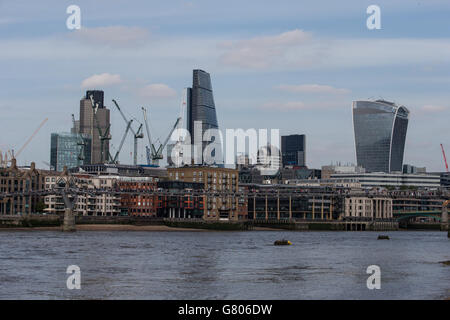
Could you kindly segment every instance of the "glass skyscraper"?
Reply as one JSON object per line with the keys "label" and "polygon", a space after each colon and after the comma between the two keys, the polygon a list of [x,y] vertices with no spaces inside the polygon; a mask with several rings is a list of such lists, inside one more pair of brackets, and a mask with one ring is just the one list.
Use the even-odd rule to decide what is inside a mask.
{"label": "glass skyscraper", "polygon": [[[79,135],[71,133],[52,133],[51,136],[50,164],[53,168],[53,170],[62,171],[64,167],[71,168],[90,163],[91,155],[91,138],[86,135]],[[84,148],[82,144],[82,143],[84,143]]]}
{"label": "glass skyscraper", "polygon": [[357,164],[366,169],[366,172],[402,172],[404,150],[409,116],[409,111],[406,107],[390,102],[383,100],[377,100],[375,101],[354,101],[352,106],[353,112],[353,119]]}
{"label": "glass skyscraper", "polygon": [[305,156],[306,144],[306,139],[305,135],[293,134],[294,135],[282,136],[281,138],[281,142],[282,162],[283,166],[306,166]]}
{"label": "glass skyscraper", "polygon": [[[202,141],[204,132],[209,129],[218,129],[218,124],[211,82],[210,74],[202,70],[193,70],[193,83],[192,88],[187,88],[187,129],[191,136],[191,141],[193,145],[195,141]],[[216,150],[221,147],[220,141],[215,141],[211,142],[202,142],[201,150],[202,154],[205,147],[211,143],[214,143]],[[196,122],[201,122],[201,126],[196,126]],[[211,156],[215,156],[214,150]]]}

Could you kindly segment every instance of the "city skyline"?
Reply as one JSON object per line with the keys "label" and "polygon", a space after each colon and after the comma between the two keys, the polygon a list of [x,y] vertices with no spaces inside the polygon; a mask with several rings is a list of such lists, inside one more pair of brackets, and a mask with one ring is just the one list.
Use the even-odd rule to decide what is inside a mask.
{"label": "city skyline", "polygon": [[[280,128],[280,135],[300,133],[308,136],[307,165],[312,168],[338,161],[356,162],[350,107],[352,101],[379,98],[401,102],[412,110],[405,150],[404,163],[427,167],[428,171],[445,171],[439,144],[450,149],[447,122],[449,111],[448,80],[450,41],[447,37],[449,4],[442,1],[411,4],[406,1],[395,2],[379,1],[382,17],[382,30],[369,31],[365,26],[365,10],[370,3],[365,1],[322,5],[289,3],[286,7],[269,4],[261,8],[251,2],[242,7],[242,11],[224,18],[213,13],[222,10],[226,15],[237,7],[217,3],[213,5],[202,1],[176,2],[170,6],[160,2],[138,2],[133,8],[104,2],[104,11],[92,10],[89,2],[81,1],[82,30],[68,31],[65,26],[67,2],[53,2],[42,11],[40,5],[2,1],[4,16],[0,17],[1,63],[3,72],[0,105],[4,120],[0,138],[0,150],[18,149],[38,125],[41,117],[50,119],[17,160],[22,165],[35,161],[38,167],[45,167],[41,161],[49,161],[50,132],[69,132],[71,125],[70,115],[77,112],[79,99],[86,89],[100,89],[105,91],[105,104],[109,106],[111,99],[120,99],[128,113],[138,117],[142,105],[150,108],[151,122],[158,138],[164,136],[178,113],[182,88],[189,86],[192,69],[205,69],[214,77],[214,96],[220,128]],[[119,114],[111,112],[112,152],[117,145],[125,126]],[[120,161],[131,164],[130,147],[126,144]],[[138,163],[145,163],[145,150],[141,143]],[[169,22],[163,18],[169,15],[173,17]]]}

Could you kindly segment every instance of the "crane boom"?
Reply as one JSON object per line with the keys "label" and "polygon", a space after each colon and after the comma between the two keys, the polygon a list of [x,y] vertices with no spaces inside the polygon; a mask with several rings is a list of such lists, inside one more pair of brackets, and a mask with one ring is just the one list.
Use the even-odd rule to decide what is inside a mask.
{"label": "crane boom", "polygon": [[446,155],[442,144],[440,144],[442,151],[445,164],[446,170],[446,172],[450,172],[449,171]]}
{"label": "crane boom", "polygon": [[157,156],[161,156],[162,154],[163,149],[165,148],[173,132],[177,127],[179,122],[180,122],[182,118],[180,117],[178,117],[174,125],[168,135],[163,144],[160,145],[156,154]]}
{"label": "crane boom", "polygon": [[48,120],[48,118],[45,118],[41,123],[39,126],[27,140],[24,144],[15,155],[15,157],[18,157],[20,154],[31,141],[34,137]]}
{"label": "crane boom", "polygon": [[[121,109],[116,101],[117,100],[112,99],[112,101],[115,105],[116,107],[119,111],[122,117],[127,124],[128,122],[128,121],[125,115]],[[132,127],[130,127],[130,129],[135,136],[136,134],[136,133]]]}
{"label": "crane boom", "polygon": [[[142,127],[142,123],[136,132],[131,126],[130,129],[134,136],[134,145],[133,164],[136,165],[137,165],[137,155],[138,149],[137,151],[138,143],[138,139],[145,137],[141,131]],[[115,105],[116,107],[119,111],[122,117],[127,124],[128,124],[128,120],[116,101],[117,100],[112,99],[112,101]]]}
{"label": "crane boom", "polygon": [[151,138],[151,134],[149,128],[147,115],[147,111],[143,106],[142,108],[144,119],[145,125],[148,138],[149,144],[149,148],[151,148],[151,150],[152,154],[156,154],[156,150],[153,143]]}
{"label": "crane boom", "polygon": [[113,161],[115,164],[118,159],[118,157],[122,148],[127,135],[131,127],[132,121],[134,120],[131,120],[129,121],[124,134],[121,141],[118,149],[114,157]]}

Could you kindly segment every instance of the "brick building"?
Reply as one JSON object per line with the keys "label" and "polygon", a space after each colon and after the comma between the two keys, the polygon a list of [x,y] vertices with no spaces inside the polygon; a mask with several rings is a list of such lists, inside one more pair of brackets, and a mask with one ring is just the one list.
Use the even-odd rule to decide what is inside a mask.
{"label": "brick building", "polygon": [[168,180],[188,182],[198,182],[202,184],[205,191],[211,193],[218,193],[215,195],[204,195],[203,219],[208,220],[239,220],[239,197],[233,194],[238,192],[239,184],[238,170],[234,169],[226,168],[203,166],[186,166],[178,168],[168,168]]}
{"label": "brick building", "polygon": [[[44,183],[47,171],[45,170],[39,170],[35,168],[35,163],[32,161],[30,168],[18,168],[16,164],[16,160],[12,158],[11,166],[7,168],[0,168],[0,192],[5,193],[10,193],[21,192],[26,193],[32,191],[40,191],[44,190]],[[38,204],[42,204],[40,195],[20,195],[1,199],[0,200],[0,214],[4,215],[27,214],[35,213],[41,210]]]}

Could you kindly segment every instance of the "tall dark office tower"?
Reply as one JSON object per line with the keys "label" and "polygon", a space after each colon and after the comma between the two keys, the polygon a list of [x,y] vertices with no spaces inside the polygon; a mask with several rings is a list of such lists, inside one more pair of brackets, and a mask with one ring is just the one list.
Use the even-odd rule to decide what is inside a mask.
{"label": "tall dark office tower", "polygon": [[90,90],[86,91],[86,98],[90,99],[91,94],[95,103],[98,104],[99,108],[104,108],[104,92],[100,90]]}
{"label": "tall dark office tower", "polygon": [[293,134],[295,135],[282,136],[281,139],[282,163],[283,167],[286,166],[306,166],[306,139],[305,135]]}
{"label": "tall dark office tower", "polygon": [[406,136],[409,117],[409,111],[406,107],[398,105],[394,103],[382,100],[374,101],[354,101],[352,106],[353,112],[353,118],[357,164],[366,169],[366,172],[384,172],[389,173],[395,171],[402,172],[403,159]]}
{"label": "tall dark office tower", "polygon": [[[92,137],[91,150],[91,156],[90,163],[94,164],[106,162],[108,160],[109,150],[109,140],[107,139],[110,125],[110,110],[103,105],[103,91],[87,91],[85,96],[80,101],[80,112],[79,129],[81,134],[86,134]],[[93,96],[94,102],[99,104],[96,115],[98,120],[98,127],[94,117],[94,110],[90,98],[89,99],[91,93]],[[101,97],[100,100],[95,100],[95,95],[91,92],[97,92],[97,97]],[[104,139],[99,138],[101,137],[98,128],[99,126]],[[100,102],[103,107],[100,108]]]}
{"label": "tall dark office tower", "polygon": [[[218,123],[216,113],[210,76],[210,74],[202,70],[193,70],[193,83],[192,88],[187,88],[187,129],[191,136],[192,144],[195,141],[202,141],[202,138],[205,131],[209,129],[218,129]],[[201,121],[201,130],[195,126],[195,121]],[[203,141],[201,150],[203,151],[209,143]],[[221,147],[220,142],[215,141],[216,148]],[[212,156],[215,156],[213,152]]]}

